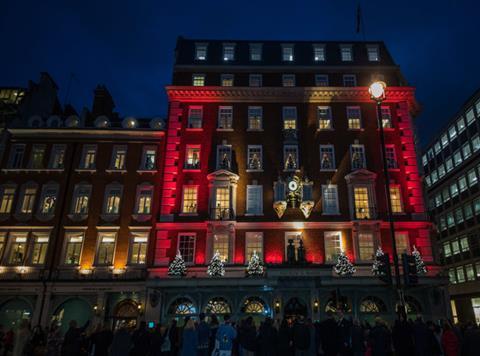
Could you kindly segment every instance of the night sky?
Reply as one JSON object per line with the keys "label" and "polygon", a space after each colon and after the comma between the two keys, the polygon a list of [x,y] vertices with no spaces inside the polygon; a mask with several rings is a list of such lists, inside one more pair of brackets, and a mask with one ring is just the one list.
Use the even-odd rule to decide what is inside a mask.
{"label": "night sky", "polygon": [[[180,35],[191,38],[310,40],[362,40],[364,36],[355,34],[356,0],[238,1],[214,1],[118,0],[8,1],[0,1],[0,31],[2,42],[0,54],[0,86],[25,86],[29,79],[38,80],[40,71],[48,71],[60,87],[60,98],[63,104],[70,72],[74,74],[69,101],[79,110],[85,105],[91,107],[92,92],[97,83],[104,83],[110,90],[121,115],[148,116],[166,116],[166,98],[163,87],[170,83],[176,37]],[[419,136],[423,145],[445,124],[475,90],[480,87],[480,0],[439,0],[393,1],[362,0],[362,7],[366,40],[384,40],[410,84],[417,87],[417,96],[423,108],[417,122]]]}

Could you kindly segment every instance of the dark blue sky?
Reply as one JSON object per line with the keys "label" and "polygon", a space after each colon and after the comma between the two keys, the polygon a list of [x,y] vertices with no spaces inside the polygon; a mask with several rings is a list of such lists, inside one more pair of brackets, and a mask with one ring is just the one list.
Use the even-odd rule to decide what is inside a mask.
{"label": "dark blue sky", "polygon": [[[144,0],[22,1],[0,1],[0,33],[2,40],[0,56],[0,85],[25,85],[29,79],[37,80],[41,71],[48,71],[61,88],[60,97],[63,102],[70,71],[78,78],[72,84],[70,100],[78,110],[84,105],[91,105],[92,91],[97,83],[105,83],[111,92],[121,115],[149,116],[166,114],[166,100],[163,87],[170,82],[175,42],[178,35],[189,37],[247,39],[362,40],[355,32],[356,0],[299,0],[189,1]],[[410,83],[417,87],[417,96],[424,109],[417,122],[420,138],[424,143],[451,118],[461,105],[480,85],[480,2],[476,0],[439,0],[393,1],[362,0],[362,8],[367,40],[384,40]]]}

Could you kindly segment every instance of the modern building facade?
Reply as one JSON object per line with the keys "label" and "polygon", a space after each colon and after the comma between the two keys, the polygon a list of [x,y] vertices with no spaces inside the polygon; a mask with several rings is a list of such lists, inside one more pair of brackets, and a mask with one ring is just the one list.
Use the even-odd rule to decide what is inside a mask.
{"label": "modern building facade", "polygon": [[[161,187],[161,163],[164,145],[164,121],[160,119],[122,118],[115,112],[113,99],[105,86],[97,86],[91,110],[77,114],[69,105],[64,108],[55,105],[41,114],[28,113],[17,115],[7,126],[7,138],[6,151],[1,165],[0,198],[0,323],[6,326],[14,326],[23,318],[31,319],[32,323],[46,325],[55,319],[66,329],[69,320],[76,319],[80,325],[89,320],[133,324],[144,314],[146,265],[148,261],[148,244],[159,205],[159,195]],[[41,102],[45,104],[45,95],[38,93]],[[27,95],[23,101],[28,102],[34,99]]]}
{"label": "modern building facade", "polygon": [[441,258],[450,281],[449,289],[453,316],[461,322],[473,321],[480,322],[480,250],[479,237],[480,193],[479,189],[480,167],[480,128],[479,124],[480,114],[480,90],[472,95],[448,124],[432,141],[425,149],[421,159],[425,176],[426,195],[428,200],[428,208],[438,230],[437,243]]}
{"label": "modern building facade", "polygon": [[[398,253],[410,253],[415,245],[428,265],[428,274],[420,278],[420,287],[405,290],[409,313],[424,313],[428,319],[445,315],[448,302],[432,254],[431,225],[426,216],[413,135],[413,116],[418,111],[413,88],[408,86],[400,71],[382,42],[304,42],[195,40],[178,38],[172,85],[167,87],[169,108],[159,221],[155,224],[155,239],[147,281],[148,295],[155,302],[148,316],[152,321],[197,314],[201,312],[262,315],[278,317],[302,314],[316,319],[323,317],[328,310],[335,310],[340,296],[347,306],[347,313],[364,319],[379,314],[390,320],[395,316],[396,293],[371,274],[372,257],[379,246],[392,255],[391,241],[386,214],[386,199],[375,104],[368,95],[368,86],[375,80],[386,81],[388,88],[382,110]],[[331,271],[340,251],[345,252],[358,270],[352,277],[339,277]],[[263,277],[245,278],[245,268],[254,250],[266,264],[266,273]],[[179,250],[188,266],[187,277],[168,277],[167,266]],[[226,265],[226,276],[213,278],[206,274],[207,265],[217,251]]]}

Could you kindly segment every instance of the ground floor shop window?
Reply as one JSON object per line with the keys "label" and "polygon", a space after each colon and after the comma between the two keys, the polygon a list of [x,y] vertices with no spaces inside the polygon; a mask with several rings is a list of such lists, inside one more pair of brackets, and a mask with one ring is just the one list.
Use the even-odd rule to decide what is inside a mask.
{"label": "ground floor shop window", "polygon": [[69,323],[72,319],[76,321],[78,327],[82,327],[86,322],[92,318],[92,308],[86,301],[79,298],[71,299],[64,302],[57,308],[52,317],[52,322],[56,323],[59,327],[63,335],[65,334],[69,327]]}
{"label": "ground floor shop window", "polygon": [[30,305],[25,301],[21,299],[17,298],[16,299],[12,299],[3,304],[0,308],[0,323],[4,328],[7,332],[11,328],[15,329],[20,326],[23,320],[30,321],[32,314],[32,309]]}

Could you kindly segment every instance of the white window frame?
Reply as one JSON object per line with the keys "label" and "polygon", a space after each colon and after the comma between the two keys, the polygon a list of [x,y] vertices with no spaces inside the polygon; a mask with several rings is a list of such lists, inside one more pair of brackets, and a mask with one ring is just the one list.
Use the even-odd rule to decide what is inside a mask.
{"label": "white window frame", "polygon": [[[180,251],[184,260],[186,265],[193,265],[195,264],[196,250],[197,234],[193,232],[179,232],[177,236],[177,247],[176,251]],[[193,243],[192,260],[190,261],[186,259],[184,254],[180,250],[180,243],[181,237],[187,237],[187,236],[191,238],[192,236],[193,238]]]}
{"label": "white window frame", "polygon": [[[332,110],[330,106],[317,106],[317,111],[316,109],[317,117],[317,124],[318,130],[326,131],[327,130],[334,130],[333,120],[332,115]],[[328,122],[328,128],[322,128],[320,123],[323,121]],[[326,111],[327,115],[325,116],[321,115],[322,111]]]}
{"label": "white window frame", "polygon": [[[207,60],[208,50],[208,44],[206,43],[195,43],[195,60],[202,61],[203,61]],[[199,53],[203,51],[205,53],[202,55]]]}
{"label": "white window frame", "polygon": [[342,62],[352,62],[354,58],[353,57],[353,46],[350,44],[341,44],[340,47],[340,58]]}
{"label": "white window frame", "polygon": [[[248,119],[248,126],[247,131],[263,131],[263,107],[261,106],[250,106],[249,105],[247,114],[248,116],[247,121]],[[251,120],[259,120],[260,126],[259,128],[253,128],[251,124]],[[255,114],[254,111],[258,111]]]}
{"label": "white window frame", "polygon": [[[343,239],[342,232],[340,231],[324,231],[324,259],[325,263],[334,264],[337,262],[336,259],[340,252],[343,251]],[[332,253],[330,253],[330,251],[327,251],[327,240],[334,236],[338,237],[338,241],[333,241],[330,244],[333,249]]]}
{"label": "white window frame", "polygon": [[[263,186],[261,185],[247,185],[246,188],[246,211],[245,215],[248,216],[262,216],[263,214]],[[256,189],[256,196],[259,200],[255,202],[252,202],[249,198],[249,190],[253,190],[254,192]],[[254,209],[256,205],[257,209]]]}
{"label": "white window frame", "polygon": [[[358,260],[361,261],[372,261],[375,254],[376,248],[376,239],[375,235],[373,231],[359,231],[356,238],[357,242],[356,245],[358,253]],[[361,235],[370,235],[371,237],[372,248],[371,253],[368,257],[369,258],[362,258],[366,256],[362,256],[361,251]]]}
{"label": "white window frame", "polygon": [[[200,170],[201,166],[201,145],[199,144],[187,144],[185,147],[185,153],[184,170],[193,170],[195,171]],[[197,153],[197,161],[195,164],[193,155],[196,151]]]}
{"label": "white window frame", "polygon": [[[232,145],[224,144],[220,144],[222,145],[217,145],[216,154],[216,169],[231,169],[232,167]],[[225,148],[228,149],[228,155],[229,167],[227,168],[222,168],[221,166],[221,162],[220,151]]]}
{"label": "white window frame", "polygon": [[[112,183],[106,185],[104,194],[104,198],[102,212],[103,215],[112,216],[116,216],[120,214],[120,210],[122,205],[123,195],[123,185],[116,182],[112,182]],[[114,191],[118,191],[121,193],[118,197],[118,206],[116,210],[118,211],[114,212],[108,212],[107,210],[109,206],[109,199],[111,196],[116,197],[118,196],[110,194]]]}
{"label": "white window frame", "polygon": [[192,86],[205,86],[206,76],[205,74],[199,73],[195,73],[193,74],[192,75]]}
{"label": "white window frame", "polygon": [[[339,215],[340,213],[339,205],[338,192],[338,186],[335,184],[324,184],[326,185],[322,185],[322,215]],[[327,210],[326,197],[327,196],[326,191],[331,189],[334,193],[335,201],[335,206],[336,210],[330,209]]]}
{"label": "white window frame", "polygon": [[285,87],[295,87],[296,85],[296,78],[295,74],[288,73],[286,74],[282,74],[282,86]]}
{"label": "white window frame", "polygon": [[223,43],[222,48],[222,57],[223,61],[227,62],[230,61],[234,61],[235,59],[235,51],[236,47],[234,43]]}
{"label": "white window frame", "polygon": [[[153,206],[154,188],[153,184],[149,183],[143,183],[138,185],[137,185],[136,189],[135,210],[135,214],[140,215],[151,215]],[[148,191],[149,192],[150,200],[150,211],[148,212],[140,211],[140,201],[142,197],[147,197],[148,195],[142,193]]]}
{"label": "white window frame", "polygon": [[[321,144],[320,146],[319,144],[320,160],[320,171],[336,171],[335,150],[335,148],[333,144]],[[322,168],[322,164],[323,154],[326,153],[331,153],[331,160],[332,168]]]}
{"label": "white window frame", "polygon": [[326,56],[325,45],[323,44],[313,44],[313,61],[316,62],[325,62],[326,60]]}
{"label": "white window frame", "polygon": [[[351,168],[352,170],[361,169],[366,169],[366,161],[365,146],[362,144],[351,144],[350,147],[350,156]],[[357,150],[355,149],[359,149],[359,153],[360,151],[362,155],[362,166],[360,167],[354,167],[354,163],[353,158],[354,150]]]}
{"label": "white window frame", "polygon": [[295,59],[294,49],[294,45],[292,44],[283,44],[281,45],[282,51],[282,61],[285,62],[293,62]]}
{"label": "white window frame", "polygon": [[[97,235],[97,239],[95,252],[94,265],[96,266],[105,267],[109,267],[114,265],[116,254],[116,246],[118,242],[118,232],[116,231],[98,231]],[[103,241],[103,237],[110,237],[114,239],[113,248],[113,252],[112,256],[111,261],[110,263],[100,263],[99,260],[99,251]]]}
{"label": "white window frame", "polygon": [[[58,169],[63,170],[65,166],[66,145],[62,144],[54,144],[51,149],[50,159],[48,165],[49,169]],[[59,157],[62,157],[61,162],[57,162]]]}
{"label": "white window frame", "polygon": [[[140,170],[143,171],[155,171],[157,168],[157,155],[158,157],[157,146],[147,145],[142,147],[142,159],[140,163]],[[153,151],[154,153],[154,157],[153,168],[151,168],[147,167],[147,160],[146,162],[147,156],[147,152],[149,151]]]}
{"label": "white window frame", "polygon": [[[183,185],[182,189],[181,210],[181,215],[198,215],[198,185],[188,184],[184,185]],[[185,196],[187,189],[193,189],[194,191],[194,200],[191,201],[195,204],[193,207],[192,205],[190,209],[185,209]]]}
{"label": "white window frame", "polygon": [[[201,129],[203,125],[203,106],[195,105],[193,106],[189,106],[188,108],[188,112],[187,129]],[[195,115],[192,113],[196,112]],[[199,115],[196,114],[198,111]]]}
{"label": "white window frame", "polygon": [[[247,167],[246,171],[249,172],[262,172],[264,167],[263,164],[263,146],[261,145],[248,145],[247,148]],[[254,150],[258,151],[259,155],[258,159],[259,157],[260,168],[254,168],[250,167],[250,155],[252,150]]]}
{"label": "white window frame", "polygon": [[[392,210],[392,214],[395,215],[400,215],[405,213],[403,199],[402,194],[402,190],[401,185],[397,184],[390,184],[390,194]],[[392,189],[398,190],[397,191],[399,195],[398,198],[400,206],[400,211],[393,211],[393,200]]]}
{"label": "white window frame", "polygon": [[[348,127],[349,130],[361,130],[362,128],[362,116],[361,107],[359,106],[347,106],[346,108],[346,112]],[[358,127],[352,127],[350,119],[351,120],[358,120]],[[358,116],[356,115],[351,115],[354,114],[358,114]]]}
{"label": "white window frame", "polygon": [[[92,171],[96,170],[96,165],[97,161],[96,157],[98,150],[98,146],[95,144],[85,144],[82,149],[82,153],[80,165],[80,169],[83,170],[92,170]],[[86,167],[87,161],[87,155],[90,155],[89,151],[94,151],[93,155],[93,161],[91,165],[87,166]]]}
{"label": "white window frame", "polygon": [[375,45],[371,44],[366,46],[367,48],[367,56],[369,61],[372,62],[379,62],[380,60],[380,50],[378,45]]}
{"label": "white window frame", "polygon": [[[295,106],[283,106],[282,108],[282,112],[283,130],[290,129],[285,127],[285,122],[286,120],[295,122],[295,127],[291,129],[296,130],[298,125],[297,126],[298,120],[297,107]],[[289,111],[291,111],[292,116],[286,114],[290,114]]]}
{"label": "white window frame", "polygon": [[[110,170],[120,171],[124,171],[126,170],[127,158],[128,151],[127,150],[127,145],[114,145],[112,149],[112,154],[110,164]],[[123,152],[123,161],[121,166],[120,167],[116,167],[117,155],[118,157],[119,152]],[[121,158],[120,161],[122,161]]]}
{"label": "white window frame", "polygon": [[[146,265],[148,261],[149,237],[149,231],[131,231],[131,234],[129,244],[127,265],[132,266],[144,266]],[[145,244],[145,260],[142,264],[142,262],[133,262],[132,260],[134,256],[133,253],[133,246],[137,243],[141,245]],[[144,240],[142,241],[136,241],[134,240],[139,239]],[[141,252],[141,247],[140,249]]]}
{"label": "white window frame", "polygon": [[[343,86],[346,87],[356,87],[357,85],[357,79],[355,74],[344,74],[343,77]],[[350,81],[354,84],[352,85],[347,84],[347,82],[351,82]]]}
{"label": "white window frame", "polygon": [[[233,106],[229,105],[230,106],[219,106],[218,108],[217,127],[217,131],[233,131]],[[220,122],[226,123],[225,127],[221,127]],[[227,112],[230,111],[230,113]]]}
{"label": "white window frame", "polygon": [[[251,257],[249,255],[249,250],[251,250],[251,248],[249,248],[249,243],[250,243],[254,242],[255,244],[259,242],[261,246],[261,251],[254,249],[261,261],[265,260],[264,259],[264,239],[263,232],[253,232],[249,231],[245,233],[245,264],[248,264]],[[257,241],[251,241],[255,239]]]}
{"label": "white window frame", "polygon": [[328,74],[316,74],[315,77],[315,86],[320,87],[328,87],[329,85],[329,78]]}
{"label": "white window frame", "polygon": [[262,59],[262,44],[260,43],[250,43],[249,46],[249,57],[250,61],[261,61]]}
{"label": "white window frame", "polygon": [[232,87],[235,85],[234,82],[234,74],[228,73],[224,73],[226,74],[221,74],[221,86],[224,87]]}
{"label": "white window frame", "polygon": [[262,74],[252,73],[254,74],[249,74],[249,87],[262,87],[263,85],[263,76]]}
{"label": "white window frame", "polygon": [[293,245],[295,248],[295,258],[298,258],[297,254],[298,252],[299,242],[301,239],[304,243],[304,240],[303,235],[301,231],[288,231],[284,232],[284,259],[286,263],[288,256],[287,252],[288,242],[289,239],[293,239]]}
{"label": "white window frame", "polygon": [[[10,266],[18,266],[27,264],[29,251],[30,239],[29,233],[26,231],[11,231],[8,233],[7,244],[3,257],[4,261],[3,265],[4,264]],[[14,254],[13,247],[16,243],[23,244],[24,246],[22,261],[16,262],[12,262],[12,252]],[[18,241],[17,243],[17,239],[21,239]]]}
{"label": "white window frame", "polygon": [[[298,170],[299,170],[300,165],[299,158],[299,152],[298,145],[294,145],[288,144],[290,145],[284,145],[283,148],[283,152],[284,172],[294,172]],[[289,151],[289,149],[294,149],[291,151],[295,153],[295,160],[296,168],[292,169],[286,167],[287,157],[287,151]]]}
{"label": "white window frame", "polygon": [[[29,251],[27,255],[29,264],[35,266],[43,266],[46,261],[48,252],[50,240],[50,231],[32,231],[31,235],[30,233],[31,246],[29,246]],[[35,246],[37,245],[43,246],[45,255],[44,256],[43,261],[38,262],[34,261]]]}
{"label": "white window frame", "polygon": [[[85,240],[85,231],[70,230],[66,230],[64,236],[64,240],[61,265],[65,267],[75,267],[80,265],[82,258],[83,249]],[[80,250],[78,256],[78,263],[66,263],[68,248],[69,242],[72,237],[76,238],[80,238],[81,236]]]}

